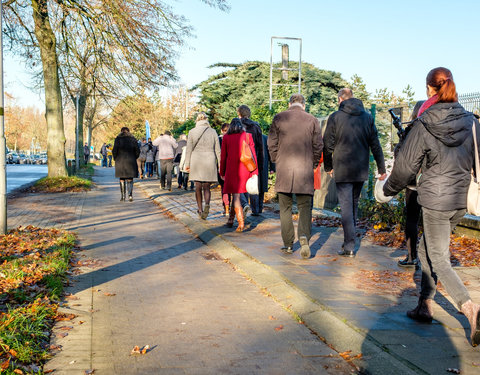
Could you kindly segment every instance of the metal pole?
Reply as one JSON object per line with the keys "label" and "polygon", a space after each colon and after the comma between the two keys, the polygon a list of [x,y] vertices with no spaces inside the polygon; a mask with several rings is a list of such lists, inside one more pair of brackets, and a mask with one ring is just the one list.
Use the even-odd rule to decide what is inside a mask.
{"label": "metal pole", "polygon": [[3,71],[3,12],[2,3],[0,0],[0,234],[6,234],[7,230],[7,211],[6,188],[7,184],[6,171],[6,142],[4,128],[4,94]]}
{"label": "metal pole", "polygon": [[77,95],[76,100],[76,127],[75,154],[75,167],[76,173],[78,173],[80,165],[79,158],[79,143],[78,145],[79,137],[79,101],[80,97],[81,96]]}
{"label": "metal pole", "polygon": [[272,81],[273,75],[273,40],[274,38],[272,36],[271,41],[271,47],[270,66],[270,81],[269,100],[269,108],[271,111],[272,107],[272,87],[273,79]]}

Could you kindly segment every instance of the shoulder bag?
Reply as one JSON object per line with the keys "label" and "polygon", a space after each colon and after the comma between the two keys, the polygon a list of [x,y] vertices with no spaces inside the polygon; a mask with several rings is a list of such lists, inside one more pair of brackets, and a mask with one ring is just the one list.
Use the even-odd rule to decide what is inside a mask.
{"label": "shoulder bag", "polygon": [[475,122],[473,122],[472,130],[473,134],[475,154],[475,175],[472,170],[470,183],[467,196],[467,212],[472,215],[476,216],[480,216],[480,185],[478,180],[478,176],[480,172],[480,166],[477,141],[476,133]]}
{"label": "shoulder bag", "polygon": [[[242,141],[241,152],[240,161],[242,162],[249,172],[254,172],[257,168],[254,157],[253,158],[253,153],[248,143],[244,140]],[[246,139],[248,140],[249,133],[246,133]]]}

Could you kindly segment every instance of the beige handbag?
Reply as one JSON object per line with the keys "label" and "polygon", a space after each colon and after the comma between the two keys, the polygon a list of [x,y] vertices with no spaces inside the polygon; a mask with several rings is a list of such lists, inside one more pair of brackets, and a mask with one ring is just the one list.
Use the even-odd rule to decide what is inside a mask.
{"label": "beige handbag", "polygon": [[[467,212],[472,215],[476,216],[480,216],[480,184],[478,179],[472,171],[471,179],[468,191],[467,198]],[[480,173],[480,164],[479,160],[477,140],[476,133],[475,122],[473,122],[472,131],[473,133],[475,153],[475,169],[477,177]]]}

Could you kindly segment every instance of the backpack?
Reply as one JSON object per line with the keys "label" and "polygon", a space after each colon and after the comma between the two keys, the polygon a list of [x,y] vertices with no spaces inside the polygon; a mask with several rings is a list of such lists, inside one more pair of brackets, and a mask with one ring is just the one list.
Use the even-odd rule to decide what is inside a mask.
{"label": "backpack", "polygon": [[138,160],[142,161],[146,161],[147,153],[149,150],[149,146],[147,143],[140,148],[140,153],[138,159]]}

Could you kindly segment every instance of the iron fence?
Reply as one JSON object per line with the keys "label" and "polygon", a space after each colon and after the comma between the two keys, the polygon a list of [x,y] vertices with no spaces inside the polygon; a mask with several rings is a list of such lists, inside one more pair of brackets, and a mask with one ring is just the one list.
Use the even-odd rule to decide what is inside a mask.
{"label": "iron fence", "polygon": [[461,105],[468,111],[478,114],[480,114],[480,92],[475,92],[477,93],[472,93],[462,94],[458,96],[458,100]]}

